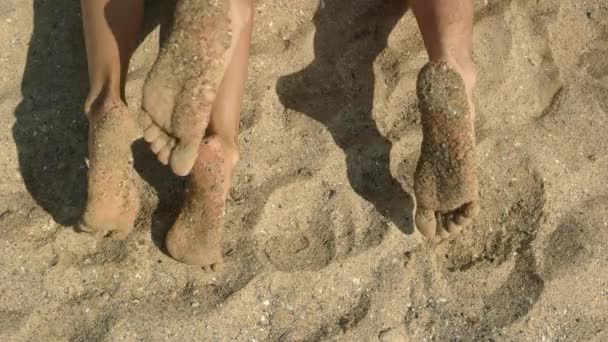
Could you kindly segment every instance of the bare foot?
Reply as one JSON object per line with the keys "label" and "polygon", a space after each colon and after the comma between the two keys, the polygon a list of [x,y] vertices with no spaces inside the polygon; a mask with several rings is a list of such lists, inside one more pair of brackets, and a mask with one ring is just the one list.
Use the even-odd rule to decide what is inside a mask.
{"label": "bare foot", "polygon": [[135,119],[124,104],[117,104],[105,108],[93,109],[89,116],[89,159],[90,167],[88,173],[88,198],[85,212],[79,224],[80,230],[103,236],[109,235],[113,238],[124,239],[132,230],[139,206],[138,194],[133,179],[133,171],[131,145],[137,136],[138,129]]}
{"label": "bare foot", "polygon": [[460,75],[445,63],[430,62],[422,68],[418,76],[417,89],[420,104],[423,132],[423,138],[420,157],[415,174],[415,192],[417,201],[416,224],[421,233],[427,237],[447,238],[469,224],[479,211],[478,198],[478,189],[474,148],[475,144],[473,111],[470,96],[465,89],[465,85]]}
{"label": "bare foot", "polygon": [[197,265],[214,269],[222,263],[221,237],[224,223],[225,204],[232,174],[238,155],[235,149],[229,149],[217,138],[205,139],[200,148],[199,156],[189,177],[185,204],[175,224],[168,233],[165,242],[167,251],[174,259],[190,265]]}
{"label": "bare foot", "polygon": [[152,150],[163,164],[169,164],[175,174],[183,176],[189,174],[196,160],[200,144],[209,121],[212,105],[225,69],[225,55],[230,43],[229,24],[225,0],[180,0],[176,7],[174,29],[166,44],[162,49],[147,79],[143,89],[144,137],[151,145]]}

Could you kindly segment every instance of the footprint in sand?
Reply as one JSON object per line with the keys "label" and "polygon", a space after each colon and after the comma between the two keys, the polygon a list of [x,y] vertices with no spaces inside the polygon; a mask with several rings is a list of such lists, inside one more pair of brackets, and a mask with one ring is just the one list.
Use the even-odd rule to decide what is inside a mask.
{"label": "footprint in sand", "polygon": [[606,217],[608,217],[608,209],[606,205],[608,199],[605,195],[587,200],[568,214],[551,234],[548,239],[544,256],[543,276],[547,278],[562,277],[569,277],[573,268],[584,267],[589,261],[600,254],[599,252],[608,240],[608,229],[606,229]]}
{"label": "footprint in sand", "polygon": [[324,194],[322,185],[311,182],[295,182],[279,189],[272,193],[268,199],[256,228],[255,234],[257,241],[260,259],[265,260],[275,268],[282,271],[317,270],[329,264],[335,256],[335,236],[329,219],[330,213],[327,204],[327,198]]}
{"label": "footprint in sand", "polygon": [[500,205],[484,208],[477,222],[468,230],[463,233],[463,239],[440,246],[440,252],[448,256],[446,267],[450,272],[461,272],[476,267],[488,267],[493,268],[500,265],[512,257],[513,253],[521,249],[522,245],[527,239],[534,238],[540,225],[545,201],[545,195],[544,184],[540,175],[524,152],[513,146],[512,137],[508,137],[504,140],[494,140],[486,139],[478,144],[478,155],[495,156],[480,159],[480,187],[482,191],[481,196],[485,203],[499,203]]}

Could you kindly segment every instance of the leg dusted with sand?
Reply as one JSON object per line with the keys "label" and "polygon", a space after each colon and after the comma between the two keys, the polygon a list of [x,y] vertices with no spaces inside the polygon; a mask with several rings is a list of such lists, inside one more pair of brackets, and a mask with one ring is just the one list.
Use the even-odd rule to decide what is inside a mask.
{"label": "leg dusted with sand", "polygon": [[417,201],[416,224],[421,233],[427,237],[447,238],[457,233],[471,222],[479,212],[478,189],[475,160],[474,107],[472,96],[476,78],[472,57],[472,40],[473,6],[472,0],[415,0],[412,6],[418,22],[430,60],[421,70],[418,77],[417,87],[423,132],[423,140],[415,177],[415,192]]}
{"label": "leg dusted with sand", "polygon": [[[247,72],[252,23],[253,7],[253,0],[227,0],[231,35],[230,46],[224,55],[227,67],[221,78],[216,97],[214,88],[212,97],[207,97],[205,101],[213,101],[211,112],[207,114],[208,104],[194,106],[190,99],[178,99],[189,102],[176,106],[189,106],[197,112],[175,111],[173,115],[184,115],[183,120],[206,120],[204,116],[209,116],[209,126],[197,126],[202,132],[195,132],[199,137],[204,134],[203,144],[199,140],[191,143],[196,145],[192,171],[189,175],[186,202],[176,222],[167,235],[166,242],[167,252],[175,259],[185,263],[215,269],[222,261],[221,237],[224,224],[225,201],[230,187],[233,171],[238,161],[238,151],[237,142],[241,103]],[[179,164],[186,159],[182,159],[172,165],[174,171],[188,171],[190,161]],[[177,160],[183,157],[189,160],[190,156],[186,152],[189,147],[185,147],[177,153],[171,152],[172,160]],[[168,148],[162,148],[158,154],[161,161],[167,162],[169,158]],[[161,76],[152,75],[148,83],[148,88],[155,78]],[[219,43],[208,43],[220,47]],[[150,139],[150,129],[146,133]],[[218,39],[224,39],[220,36],[213,36]],[[162,63],[161,56],[158,63]],[[157,132],[161,131],[151,128]]]}
{"label": "leg dusted with sand", "polygon": [[130,57],[134,48],[143,12],[143,0],[121,1],[97,0],[82,0],[82,9],[90,82],[90,89],[85,105],[85,111],[89,119],[89,152],[88,197],[86,209],[79,226],[81,230],[104,236],[109,235],[123,240],[132,229],[140,205],[133,179],[131,144],[139,134],[135,118],[128,110],[124,100],[124,86]]}

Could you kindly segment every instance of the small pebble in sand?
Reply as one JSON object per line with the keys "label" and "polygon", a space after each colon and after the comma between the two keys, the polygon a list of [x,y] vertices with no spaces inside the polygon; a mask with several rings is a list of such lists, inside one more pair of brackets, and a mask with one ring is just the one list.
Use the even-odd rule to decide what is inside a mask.
{"label": "small pebble in sand", "polygon": [[352,280],[355,285],[359,285],[360,283],[360,279],[358,278],[353,278],[353,280]]}
{"label": "small pebble in sand", "polygon": [[200,306],[200,303],[197,302],[193,302],[191,305],[191,307],[196,308]]}
{"label": "small pebble in sand", "polygon": [[263,303],[264,306],[269,306],[270,305],[270,301],[269,300],[265,300]]}

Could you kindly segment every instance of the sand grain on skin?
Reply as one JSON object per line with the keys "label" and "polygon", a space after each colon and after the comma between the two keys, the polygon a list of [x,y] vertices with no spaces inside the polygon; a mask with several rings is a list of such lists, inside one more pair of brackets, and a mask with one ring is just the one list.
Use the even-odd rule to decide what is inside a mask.
{"label": "sand grain on skin", "polygon": [[[4,67],[0,80],[0,316],[0,341],[376,341],[380,340],[435,341],[547,341],[606,341],[608,337],[608,285],[606,281],[608,196],[607,82],[608,11],[605,0],[475,1],[476,125],[478,179],[483,208],[472,229],[464,229],[460,238],[437,245],[426,244],[418,234],[404,235],[351,183],[371,179],[388,169],[411,196],[422,134],[415,77],[428,58],[413,15],[408,11],[401,20],[393,19],[403,1],[367,0],[331,1],[289,0],[256,0],[250,73],[245,94],[239,143],[241,154],[227,205],[222,243],[225,261],[221,270],[211,273],[173,261],[151,240],[158,223],[143,213],[126,241],[95,239],[60,224],[63,215],[81,204],[72,193],[85,192],[86,119],[81,115],[87,77],[78,0],[4,0],[0,2],[0,64]],[[157,181],[134,179],[142,188],[142,211],[168,222],[181,202],[174,188],[182,184],[155,161]],[[153,33],[135,53],[125,95],[133,109],[139,107],[144,79],[157,54],[159,33]],[[290,108],[277,96],[277,80],[304,71],[305,80],[290,101]],[[360,149],[356,146],[377,131],[391,142],[393,148]],[[349,176],[348,168],[358,162],[366,172]],[[318,55],[322,66],[307,71]],[[392,194],[383,184],[376,192]],[[396,26],[387,28],[387,18],[392,18]],[[342,131],[346,141],[334,139]]]}

